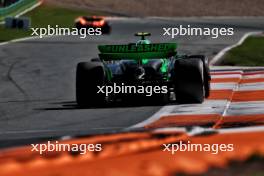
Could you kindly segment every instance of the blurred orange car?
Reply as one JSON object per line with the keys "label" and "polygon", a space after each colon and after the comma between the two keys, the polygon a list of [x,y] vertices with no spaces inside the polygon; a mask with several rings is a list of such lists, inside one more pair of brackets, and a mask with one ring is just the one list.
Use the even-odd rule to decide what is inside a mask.
{"label": "blurred orange car", "polygon": [[75,26],[77,29],[86,28],[101,28],[102,33],[105,34],[110,34],[111,30],[111,26],[109,24],[103,17],[89,16],[80,16],[82,17],[78,17],[75,21]]}

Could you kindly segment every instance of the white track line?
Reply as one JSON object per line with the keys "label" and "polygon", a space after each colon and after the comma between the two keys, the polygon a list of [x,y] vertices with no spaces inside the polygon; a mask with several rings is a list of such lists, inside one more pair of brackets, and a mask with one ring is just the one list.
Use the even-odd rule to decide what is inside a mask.
{"label": "white track line", "polygon": [[253,115],[257,115],[264,114],[264,101],[251,101],[249,102],[232,102],[230,106],[230,107],[227,112],[227,116],[234,116]]}
{"label": "white track line", "polygon": [[211,83],[211,90],[233,90],[235,88],[236,84],[235,82],[229,82],[227,83]]}
{"label": "white track line", "polygon": [[256,132],[263,132],[264,130],[264,126],[257,126],[253,127],[248,127],[236,128],[220,129],[215,130],[221,134],[228,133],[241,133]]}
{"label": "white track line", "polygon": [[237,133],[242,133],[259,132],[263,132],[264,130],[264,126],[256,126],[254,127],[246,127],[238,128],[218,129],[204,128],[200,127],[196,127],[188,131],[186,128],[182,127],[176,127],[166,128],[156,129],[153,131],[160,132],[183,132],[187,134],[189,135],[187,136],[195,136],[201,134],[202,134],[205,132],[215,132],[220,134]]}
{"label": "white track line", "polygon": [[[30,37],[26,37],[12,40],[0,43],[0,46],[3,46],[8,44],[20,42],[29,40],[33,40],[40,39],[40,37],[38,36],[32,36]],[[42,39],[46,38],[57,37],[59,36],[54,36],[56,35],[52,36],[42,36]]]}
{"label": "white track line", "polygon": [[[1,41],[0,46],[6,45],[12,43],[24,41],[29,40],[35,39],[39,39],[39,37],[37,36],[33,36],[31,37],[27,37],[11,40],[6,42],[2,42]],[[21,16],[31,11],[32,10],[33,10],[39,6],[44,2],[42,1],[40,1],[36,4],[35,4],[29,8],[27,9],[26,9],[20,13],[15,16],[16,18]],[[4,22],[0,22],[0,24],[4,24],[6,22],[2,21]],[[46,37],[48,36],[43,36]]]}
{"label": "white track line", "polygon": [[[0,132],[0,135],[4,135],[19,134],[36,133],[45,133],[62,132],[70,132],[75,131],[73,132],[78,132],[81,130],[73,129],[72,130],[70,129],[58,130],[54,129],[54,130],[52,129],[48,130],[50,129],[45,130],[45,129],[43,130],[20,130],[8,131]],[[116,127],[112,126],[114,127],[99,127],[89,128],[88,130],[92,131],[95,130],[117,130],[124,129],[124,127]]]}
{"label": "white track line", "polygon": [[170,112],[176,107],[173,105],[169,106],[164,106],[158,111],[150,117],[144,121],[130,127],[127,129],[137,128],[141,128],[156,121],[165,114],[169,115],[168,114],[168,112]]}
{"label": "white track line", "polygon": [[206,100],[204,103],[200,104],[191,104],[173,105],[165,106],[163,107],[149,118],[143,121],[128,128],[128,129],[139,128],[143,128],[143,127],[152,123],[158,120],[163,116],[185,115],[204,114],[223,114],[223,113],[225,110],[226,104],[229,102],[226,100]]}
{"label": "white track line", "polygon": [[[39,6],[43,3],[43,1],[39,1],[39,2],[35,4],[27,9],[26,9],[15,16],[17,18],[33,10]],[[5,24],[5,21],[1,21],[0,24]]]}
{"label": "white track line", "polygon": [[16,18],[21,16],[31,11],[40,6],[43,2],[44,1],[39,1],[39,2],[35,4],[27,9],[26,9],[15,16]]}
{"label": "white track line", "polygon": [[219,19],[223,20],[228,19],[258,19],[260,20],[264,18],[264,16],[198,16],[200,17],[195,16],[191,16],[175,17],[165,17],[155,16],[151,16],[149,17],[145,17],[149,19],[160,20],[197,20],[197,19],[199,20],[204,19],[209,20],[207,19],[212,20]]}

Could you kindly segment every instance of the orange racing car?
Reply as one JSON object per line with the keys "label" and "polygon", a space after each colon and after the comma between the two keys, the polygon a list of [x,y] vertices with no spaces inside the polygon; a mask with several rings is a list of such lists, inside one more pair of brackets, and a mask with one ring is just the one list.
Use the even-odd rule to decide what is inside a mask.
{"label": "orange racing car", "polygon": [[105,34],[109,34],[111,31],[111,27],[107,21],[102,17],[92,16],[79,16],[75,21],[75,27],[80,30],[82,28],[101,28],[102,33]]}

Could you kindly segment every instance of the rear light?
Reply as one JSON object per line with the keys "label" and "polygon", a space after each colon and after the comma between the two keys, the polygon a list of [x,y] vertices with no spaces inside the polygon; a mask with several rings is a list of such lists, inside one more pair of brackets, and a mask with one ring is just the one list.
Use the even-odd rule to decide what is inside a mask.
{"label": "rear light", "polygon": [[86,20],[82,17],[78,17],[75,21],[77,23],[78,22],[82,24],[82,25],[86,25],[87,24]]}
{"label": "rear light", "polygon": [[93,22],[93,25],[97,27],[100,27],[104,25],[105,23],[105,21],[103,20],[99,20],[101,21],[97,21]]}
{"label": "rear light", "polygon": [[80,18],[80,22],[83,26],[84,25],[86,24],[86,20],[84,18]]}

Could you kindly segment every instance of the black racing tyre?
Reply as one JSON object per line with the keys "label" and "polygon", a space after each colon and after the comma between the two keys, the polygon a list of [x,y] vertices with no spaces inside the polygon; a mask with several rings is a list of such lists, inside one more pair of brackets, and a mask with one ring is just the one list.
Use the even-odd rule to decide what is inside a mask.
{"label": "black racing tyre", "polygon": [[75,24],[75,28],[79,29],[78,30],[78,31],[84,26],[78,22],[76,23]]}
{"label": "black racing tyre", "polygon": [[148,104],[155,105],[163,105],[168,104],[170,100],[170,96],[169,92],[167,93],[153,94],[152,96],[148,97],[146,97],[148,101]]}
{"label": "black racing tyre", "polygon": [[97,93],[99,89],[98,88],[97,86],[101,86],[104,85],[106,78],[104,67],[102,62],[80,62],[82,63],[78,63],[76,73],[76,100],[78,105],[83,107],[98,106],[102,105],[105,101],[105,94],[101,93]]}
{"label": "black racing tyre", "polygon": [[101,28],[102,32],[102,34],[110,34],[111,32],[111,26],[108,24],[107,24]]}
{"label": "black racing tyre", "polygon": [[201,59],[193,58],[186,58],[184,59],[176,60],[174,65],[175,73],[173,80],[174,85],[174,89],[176,96],[176,101],[180,103],[201,103],[203,102],[205,97],[204,76],[204,67],[203,62]]}
{"label": "black racing tyre", "polygon": [[203,61],[204,69],[204,80],[205,94],[205,98],[208,98],[210,95],[210,87],[211,87],[210,85],[211,77],[210,73],[209,62],[207,57],[203,55],[192,55],[188,57],[190,58],[194,58],[201,59]]}

